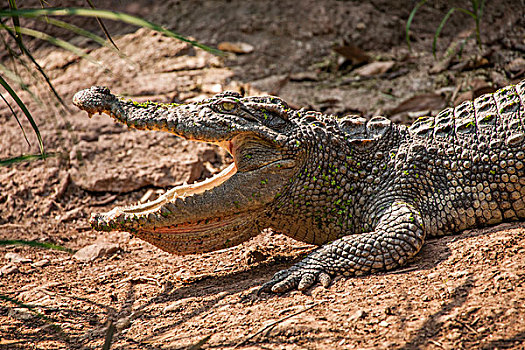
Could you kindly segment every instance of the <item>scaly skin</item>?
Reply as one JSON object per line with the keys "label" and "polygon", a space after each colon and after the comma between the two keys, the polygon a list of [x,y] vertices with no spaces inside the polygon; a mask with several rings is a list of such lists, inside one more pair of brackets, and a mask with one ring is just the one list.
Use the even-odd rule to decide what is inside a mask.
{"label": "scaly skin", "polygon": [[525,81],[452,108],[445,109],[435,117],[420,118],[409,128],[393,124],[384,117],[374,117],[369,122],[359,117],[337,118],[310,111],[289,109],[285,102],[275,97],[243,97],[234,93],[223,93],[202,102],[181,105],[139,104],[118,98],[105,88],[95,87],[76,93],[74,103],[91,114],[104,112],[132,128],[167,131],[187,139],[219,144],[233,154],[235,165],[227,169],[228,174],[213,179],[205,192],[201,185],[177,187],[152,203],[125,208],[116,208],[107,213],[93,215],[91,221],[94,229],[128,231],[166,251],[178,254],[188,254],[221,249],[243,242],[268,227],[301,241],[321,246],[296,265],[277,273],[260,291],[282,292],[296,288],[303,291],[318,281],[326,287],[335,275],[360,275],[402,266],[421,249],[426,237],[456,233],[465,229],[525,218]]}

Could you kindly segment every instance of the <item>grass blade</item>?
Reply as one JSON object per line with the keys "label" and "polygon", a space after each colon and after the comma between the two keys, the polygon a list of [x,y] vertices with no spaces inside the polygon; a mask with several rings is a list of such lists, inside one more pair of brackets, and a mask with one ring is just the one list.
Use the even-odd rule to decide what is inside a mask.
{"label": "grass blade", "polygon": [[57,155],[54,153],[45,153],[43,154],[27,154],[15,157],[3,159],[4,160],[0,159],[0,166],[6,166],[11,165],[16,163],[33,161],[34,160],[44,160],[51,157],[55,157]]}
{"label": "grass blade", "polygon": [[[22,34],[32,36],[39,39],[46,41],[56,46],[60,47],[73,53],[97,65],[102,66],[102,64],[91,56],[78,47],[65,41],[52,36],[42,32],[28,28],[22,27],[18,29]],[[0,28],[12,30],[13,29],[0,23]]]}
{"label": "grass blade", "polygon": [[482,48],[481,38],[480,33],[480,20],[483,15],[484,9],[485,0],[481,0],[481,3],[476,14],[476,38],[478,42],[478,46],[481,51]]}
{"label": "grass blade", "polygon": [[7,67],[0,63],[0,72],[4,74],[4,76],[18,84],[20,88],[27,92],[33,99],[36,102],[40,105],[43,105],[43,102],[30,90],[28,85],[24,83],[20,77],[20,75],[8,69]]}
{"label": "grass blade", "polygon": [[63,251],[71,254],[75,253],[75,250],[65,247],[51,243],[40,242],[36,241],[18,240],[0,240],[0,245],[24,245],[34,247],[47,249],[54,250]]}
{"label": "grass blade", "polygon": [[475,16],[476,32],[476,40],[478,44],[478,47],[481,51],[482,47],[480,32],[480,20],[483,14],[484,7],[485,1],[481,0],[479,3],[478,0],[471,0]]}
{"label": "grass blade", "polygon": [[[36,60],[27,48],[22,44],[20,47],[22,51],[31,61],[45,80],[49,88],[50,88],[54,95],[66,110],[68,110],[68,108],[52,84],[49,78],[43,69],[38,63]],[[9,27],[5,26],[1,22],[0,25],[4,26],[4,29],[12,36],[14,36],[13,32]]]}
{"label": "grass blade", "polygon": [[4,10],[0,10],[0,17],[8,17],[17,16],[30,18],[34,18],[40,16],[70,16],[72,15],[88,17],[97,17],[124,22],[130,24],[151,29],[173,38],[189,43],[193,46],[198,47],[213,54],[223,56],[223,52],[217,49],[209,47],[196,41],[187,38],[181,35],[154,23],[122,12],[96,9],[76,8],[47,8],[43,9]]}
{"label": "grass blade", "polygon": [[432,46],[432,50],[434,58],[436,58],[436,52],[437,40],[443,28],[447,21],[457,8],[451,8],[443,18],[438,27],[435,33],[433,42]]}
{"label": "grass blade", "polygon": [[35,122],[31,114],[25,105],[14,91],[4,79],[0,75],[0,83],[4,88],[11,96],[15,101],[23,112],[30,123],[37,137],[40,150],[40,152],[43,156],[45,153],[42,138],[39,131],[38,127]]}
{"label": "grass blade", "polygon": [[416,4],[410,14],[406,24],[405,31],[406,36],[406,40],[409,50],[411,50],[410,35],[409,36],[410,27],[412,23],[414,17],[419,8],[427,2],[429,0],[422,0]]}
{"label": "grass blade", "polygon": [[475,21],[476,17],[476,14],[466,9],[460,8],[455,8],[455,10],[459,11],[468,15],[474,19]]}
{"label": "grass blade", "polygon": [[[115,49],[119,50],[116,44],[111,37],[106,27],[102,21],[99,17],[96,17],[96,19],[99,24],[99,25],[109,41],[111,42]],[[92,9],[95,9],[95,7],[91,0],[86,0]]]}
{"label": "grass blade", "polygon": [[108,322],[108,327],[106,332],[105,339],[104,343],[102,347],[102,350],[110,350],[113,339],[114,334],[116,329],[115,325],[110,319]]}
{"label": "grass blade", "polygon": [[[15,37],[15,39],[19,47],[23,46],[22,37],[21,33],[17,31],[17,33]],[[12,19],[14,28],[15,27],[20,27],[20,23],[19,18],[18,16],[13,16]],[[17,10],[16,1],[14,0],[9,0],[9,6],[11,10]]]}
{"label": "grass blade", "polygon": [[481,0],[481,2],[479,8],[478,16],[481,17],[483,14],[485,2],[485,0]]}
{"label": "grass blade", "polygon": [[8,107],[18,124],[21,130],[22,130],[23,136],[27,143],[30,148],[31,145],[27,137],[27,135],[23,126],[20,122],[18,116],[9,103],[1,93],[0,96],[4,102]]}
{"label": "grass blade", "polygon": [[51,326],[54,330],[68,340],[69,338],[67,335],[60,326],[61,325],[56,324],[57,320],[49,317],[37,311],[34,306],[24,303],[16,299],[0,293],[0,300],[2,300],[10,302],[21,308],[24,308],[30,311],[37,317]]}
{"label": "grass blade", "polygon": [[101,46],[106,47],[110,49],[115,53],[119,55],[123,59],[125,59],[131,63],[135,64],[123,53],[114,46],[112,45],[108,45],[105,39],[93,33],[82,28],[67,22],[59,20],[49,17],[42,18],[41,16],[37,18],[44,20],[48,23],[57,27],[63,28],[82,36],[86,37],[92,40]]}

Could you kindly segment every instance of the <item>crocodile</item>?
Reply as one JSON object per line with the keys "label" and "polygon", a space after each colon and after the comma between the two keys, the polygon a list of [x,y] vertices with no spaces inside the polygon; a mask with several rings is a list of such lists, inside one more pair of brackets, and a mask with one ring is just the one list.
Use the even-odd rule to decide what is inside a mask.
{"label": "crocodile", "polygon": [[104,113],[133,129],[165,131],[185,139],[219,145],[231,154],[234,162],[217,175],[203,181],[175,187],[151,202],[123,207],[116,207],[109,212],[93,214],[90,221],[93,228],[102,231],[127,231],[165,251],[176,254],[194,254],[228,248],[248,240],[268,228],[303,242],[319,246],[300,261],[276,274],[259,291],[282,293],[293,289],[304,290],[318,283],[328,288],[335,275],[356,276],[393,269],[406,264],[419,252],[427,238],[456,233],[464,230],[525,218],[525,80],[437,113],[420,118],[409,127],[396,124],[381,115],[367,120],[359,116],[337,117],[303,109],[292,109],[283,99],[272,96],[244,97],[234,92],[224,92],[202,101],[182,104],[139,103],[113,95],[107,87],[93,87],[76,93],[73,103],[90,115]]}

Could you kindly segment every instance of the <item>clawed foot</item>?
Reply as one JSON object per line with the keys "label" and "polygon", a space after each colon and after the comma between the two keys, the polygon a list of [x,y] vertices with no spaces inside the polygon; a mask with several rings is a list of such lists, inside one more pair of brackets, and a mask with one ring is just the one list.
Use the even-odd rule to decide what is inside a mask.
{"label": "clawed foot", "polygon": [[303,266],[299,263],[286,270],[279,271],[273,276],[271,280],[266,283],[259,289],[258,294],[264,292],[283,293],[293,289],[297,289],[303,291],[311,287],[317,282],[319,282],[326,288],[330,285],[332,278],[331,276],[320,268],[314,268]]}

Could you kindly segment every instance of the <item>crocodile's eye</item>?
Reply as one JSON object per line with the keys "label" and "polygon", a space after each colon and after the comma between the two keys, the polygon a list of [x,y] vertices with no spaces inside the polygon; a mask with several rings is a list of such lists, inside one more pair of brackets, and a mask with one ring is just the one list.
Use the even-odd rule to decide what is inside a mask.
{"label": "crocodile's eye", "polygon": [[218,113],[235,114],[236,112],[240,107],[241,103],[236,99],[228,98],[224,98],[214,102],[211,107]]}
{"label": "crocodile's eye", "polygon": [[222,108],[226,111],[231,111],[236,108],[236,104],[232,102],[226,101],[221,104]]}

